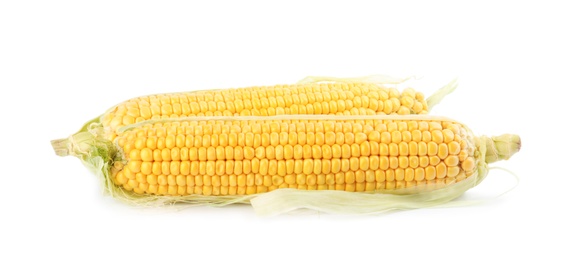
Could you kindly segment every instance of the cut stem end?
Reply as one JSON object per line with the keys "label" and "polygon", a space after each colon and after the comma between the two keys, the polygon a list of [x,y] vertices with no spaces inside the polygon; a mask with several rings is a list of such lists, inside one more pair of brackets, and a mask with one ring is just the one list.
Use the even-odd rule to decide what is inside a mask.
{"label": "cut stem end", "polygon": [[514,134],[503,134],[505,135],[495,136],[488,139],[486,146],[487,149],[485,159],[486,163],[491,163],[502,160],[507,160],[513,155],[519,151],[521,147],[521,140],[519,136]]}
{"label": "cut stem end", "polygon": [[56,155],[64,157],[70,155],[69,150],[70,150],[68,146],[69,143],[68,138],[63,138],[65,139],[60,139],[52,140],[51,143],[52,146],[56,154]]}

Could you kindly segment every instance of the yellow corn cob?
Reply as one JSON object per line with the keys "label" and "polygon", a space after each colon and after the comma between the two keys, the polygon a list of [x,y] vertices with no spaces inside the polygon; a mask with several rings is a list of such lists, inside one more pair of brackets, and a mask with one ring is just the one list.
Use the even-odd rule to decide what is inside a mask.
{"label": "yellow corn cob", "polygon": [[364,192],[414,194],[424,191],[448,188],[468,179],[472,179],[472,187],[479,183],[487,172],[487,164],[509,157],[520,149],[520,141],[517,135],[505,135],[498,137],[475,137],[463,124],[449,119],[424,115],[396,116],[379,115],[371,116],[339,116],[293,115],[265,117],[203,117],[153,120],[127,126],[113,142],[86,132],[81,132],[66,139],[53,141],[53,145],[58,155],[76,155],[89,165],[97,165],[107,181],[108,189],[117,195],[154,198],[162,198],[168,201],[241,201],[242,196],[269,192],[277,189],[290,188],[302,190],[334,190]]}
{"label": "yellow corn cob", "polygon": [[392,114],[427,114],[428,106],[423,94],[411,88],[407,88],[401,91],[395,88],[382,87],[378,84],[370,83],[363,83],[343,82],[341,83],[311,83],[232,89],[189,92],[152,95],[134,98],[117,105],[93,122],[100,122],[106,133],[110,134],[110,139],[115,138],[115,131],[120,127],[148,120],[195,116],[268,116],[288,114],[359,115]]}

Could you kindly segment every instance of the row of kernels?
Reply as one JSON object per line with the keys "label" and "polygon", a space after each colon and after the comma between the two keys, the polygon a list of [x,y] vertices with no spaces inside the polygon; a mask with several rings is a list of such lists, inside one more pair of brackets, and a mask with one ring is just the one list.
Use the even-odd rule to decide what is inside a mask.
{"label": "row of kernels", "polygon": [[[257,148],[261,146],[265,147],[270,146],[288,145],[292,146],[301,145],[342,145],[346,144],[350,145],[354,144],[363,145],[372,150],[378,150],[377,146],[384,145],[406,147],[413,151],[417,144],[418,149],[432,150],[434,151],[438,149],[453,152],[470,147],[468,140],[461,141],[439,142],[445,139],[435,141],[431,138],[413,139],[409,132],[400,133],[398,130],[391,133],[385,132],[380,133],[373,131],[368,134],[361,132],[325,132],[279,132],[256,134],[250,132],[246,133],[231,133],[196,135],[191,134],[185,135],[184,134],[161,136],[137,136],[134,134],[125,135],[118,139],[118,145],[125,148],[127,144],[129,148],[142,149],[147,148],[152,149],[193,148],[223,146],[244,146]],[[373,149],[368,146],[375,146]]]}
{"label": "row of kernels", "polygon": [[[265,90],[250,91],[246,90],[236,90],[243,93],[239,98],[229,95],[229,100],[224,99],[219,92],[212,93],[200,92],[183,94],[179,93],[137,98],[115,108],[115,119],[114,124],[119,124],[120,120],[124,125],[154,118],[163,118],[160,116],[183,115],[188,116],[203,113],[220,111],[224,115],[241,115],[244,110],[254,109],[253,113],[243,113],[247,114],[289,114],[297,111],[279,111],[265,110],[269,108],[290,107],[294,105],[321,104],[322,111],[318,112],[318,107],[306,110],[318,113],[331,113],[342,112],[343,105],[336,102],[329,102],[337,100],[341,101],[346,100],[351,102],[345,105],[345,111],[353,107],[360,108],[369,108],[372,112],[382,111],[389,113],[396,111],[401,115],[407,108],[408,114],[412,108],[416,112],[425,109],[425,103],[414,107],[419,102],[409,95],[405,95],[399,99],[400,95],[388,95],[386,91],[363,87],[362,96],[356,96],[350,91],[325,91],[310,93],[302,93],[293,95],[271,90],[272,94],[279,96],[259,97],[253,97],[253,94],[261,93]],[[105,121],[112,120],[107,117]],[[298,111],[303,110],[299,107]],[[371,114],[368,110],[367,114]]]}
{"label": "row of kernels", "polygon": [[[265,125],[270,124],[282,124],[292,128],[296,125],[302,124],[306,125],[305,131],[313,131],[311,132],[321,131],[321,125],[329,124],[337,126],[336,130],[339,126],[340,129],[346,125],[351,124],[363,124],[372,126],[375,124],[378,131],[393,131],[397,130],[402,131],[410,130],[408,131],[418,130],[422,131],[427,130],[434,130],[439,128],[430,129],[428,122],[423,121],[418,123],[419,129],[413,129],[413,124],[418,124],[414,121],[409,122],[410,126],[408,130],[407,126],[407,122],[403,121],[398,122],[394,121],[383,124],[377,120],[357,120],[358,122],[347,121],[349,122],[319,121],[321,122],[306,120],[289,120],[269,122],[259,121],[231,121],[193,121],[173,122],[165,123],[165,125],[188,127],[189,126],[195,129],[186,131],[198,132],[196,128],[201,130],[200,133],[211,134],[212,130],[215,132],[219,129],[224,132],[228,129],[230,125],[240,125],[242,128],[249,127],[257,129],[263,129],[262,132],[266,132]],[[293,131],[293,129],[288,130],[284,128],[282,131]],[[365,131],[360,128],[359,131]],[[157,127],[156,123],[153,127]],[[301,130],[301,126],[297,128]]]}
{"label": "row of kernels", "polygon": [[315,185],[283,184],[279,186],[240,186],[232,187],[222,186],[218,187],[210,186],[196,186],[154,185],[141,184],[135,188],[127,184],[122,185],[124,189],[140,194],[145,194],[143,193],[158,195],[180,196],[193,195],[213,196],[238,195],[249,195],[267,192],[280,188],[287,188],[303,190],[337,190],[351,192],[370,192],[378,190],[399,190],[416,186],[423,188],[420,189],[436,189],[448,185],[448,180],[434,180],[430,181],[423,181],[419,182],[415,181],[408,182],[404,181],[388,181],[381,183],[365,183],[321,185],[317,184]]}
{"label": "row of kernels", "polygon": [[341,145],[337,144],[329,145],[277,145],[259,146],[255,148],[246,146],[218,146],[182,148],[176,147],[159,149],[161,148],[152,149],[145,147],[140,150],[138,146],[132,147],[125,147],[125,151],[131,160],[141,160],[145,162],[178,161],[196,160],[201,161],[257,159],[275,159],[279,160],[288,159],[337,159],[342,158],[346,159],[355,157],[366,156],[389,156],[393,157],[402,156],[406,157],[425,156],[438,156],[441,160],[451,157],[455,157],[463,161],[468,155],[460,150],[458,145],[437,144],[433,142],[428,143],[420,142],[381,144],[369,141],[365,141],[360,144],[345,144]]}
{"label": "row of kernels", "polygon": [[142,128],[152,131],[162,131],[168,134],[188,134],[193,133],[197,135],[208,134],[216,134],[228,132],[246,132],[261,133],[284,132],[319,132],[336,131],[334,132],[348,131],[369,133],[374,130],[378,132],[415,132],[415,130],[432,132],[435,130],[441,130],[441,138],[439,132],[434,133],[437,137],[449,141],[454,138],[454,135],[459,135],[459,131],[456,127],[461,125],[451,124],[451,129],[443,129],[441,125],[437,122],[419,121],[413,120],[409,121],[355,120],[338,121],[330,120],[259,120],[255,121],[245,120],[190,120],[192,121],[171,122],[151,124],[142,126]]}
{"label": "row of kernels", "polygon": [[[250,133],[210,135],[201,136],[183,135],[163,137],[139,137],[131,140],[127,138],[122,138],[118,139],[118,145],[124,148],[125,153],[130,153],[132,149],[142,150],[147,148],[152,150],[173,149],[190,149],[195,148],[194,151],[200,148],[206,149],[210,148],[215,149],[233,149],[236,147],[242,148],[265,149],[271,147],[277,151],[285,147],[287,154],[287,149],[296,151],[301,151],[301,147],[317,147],[324,150],[333,146],[334,153],[341,153],[334,150],[342,146],[347,147],[353,145],[360,147],[362,151],[377,151],[379,146],[387,144],[379,144],[373,141],[367,141],[367,136],[363,133],[337,133],[329,132],[325,134],[308,132],[309,133],[292,133],[254,134]],[[409,144],[402,141],[401,146],[406,146]],[[397,144],[389,144],[390,145],[399,145]]]}
{"label": "row of kernels", "polygon": [[240,186],[280,186],[284,183],[290,185],[295,184],[302,185],[329,184],[327,185],[340,184],[367,183],[382,183],[386,181],[415,181],[419,182],[437,179],[465,178],[465,174],[457,174],[449,176],[445,175],[441,175],[431,170],[418,171],[410,170],[389,170],[385,171],[381,170],[369,170],[365,171],[361,170],[350,171],[333,174],[317,175],[295,174],[291,174],[284,176],[269,176],[258,174],[228,175],[218,176],[199,175],[195,176],[190,175],[186,176],[180,175],[176,176],[170,175],[167,176],[163,175],[156,176],[152,175],[130,179],[118,173],[114,180],[117,185],[127,184],[135,188],[141,184],[158,185],[201,186],[216,186],[214,187],[227,186],[233,187]]}
{"label": "row of kernels", "polygon": [[337,92],[333,89],[339,89],[343,92],[344,90],[341,85],[313,85],[315,86],[307,85],[279,85],[271,87],[253,87],[233,89],[217,90],[210,90],[182,93],[166,94],[151,96],[149,98],[150,102],[159,102],[162,104],[169,104],[193,102],[198,102],[203,101],[208,102],[212,101],[219,102],[228,102],[240,99],[253,99],[280,96],[314,93],[319,93],[325,95],[326,92]]}
{"label": "row of kernels", "polygon": [[137,178],[137,174],[152,175],[233,175],[259,173],[263,175],[275,175],[284,176],[288,174],[325,174],[343,172],[350,170],[354,171],[361,170],[405,170],[410,169],[414,171],[432,171],[437,172],[438,176],[452,175],[459,172],[459,166],[471,174],[475,163],[471,157],[460,163],[457,157],[453,156],[448,157],[445,161],[441,161],[437,156],[427,157],[407,157],[363,156],[358,158],[342,159],[316,159],[280,160],[256,159],[237,161],[227,161],[223,160],[213,161],[189,161],[153,162],[129,161],[122,171],[124,176],[129,179]]}
{"label": "row of kernels", "polygon": [[[242,185],[227,186],[223,185],[197,185],[161,184],[141,183],[131,180],[121,185],[124,189],[141,194],[146,193],[160,195],[179,195],[183,196],[188,195],[246,195],[266,192],[281,188],[290,188],[304,190],[339,190],[353,192],[357,192],[381,190],[398,190],[417,186],[423,189],[430,188],[440,188],[451,183],[465,179],[465,176],[458,175],[456,179],[451,178],[415,181],[390,180],[379,182],[341,182],[329,184],[326,183],[320,184],[317,179],[310,178],[311,176],[306,176],[298,175],[289,177],[290,183],[285,182],[274,185],[267,185],[264,180],[257,184],[254,180],[252,185],[247,185],[247,181]],[[356,174],[352,173],[337,179],[351,179]]]}

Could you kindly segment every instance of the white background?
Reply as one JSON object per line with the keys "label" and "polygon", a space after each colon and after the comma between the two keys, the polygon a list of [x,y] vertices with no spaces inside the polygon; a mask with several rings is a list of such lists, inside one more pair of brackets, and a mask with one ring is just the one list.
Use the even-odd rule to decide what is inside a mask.
{"label": "white background", "polygon": [[[573,201],[574,166],[572,110],[575,64],[572,8],[564,1],[403,1],[399,4],[382,1],[212,1],[202,4],[189,1],[101,1],[0,1],[0,103],[1,133],[0,166],[0,259],[206,259],[420,259],[541,259],[573,259],[574,224]],[[514,177],[502,171],[493,171],[481,185],[467,192],[463,199],[484,198],[488,203],[465,207],[416,210],[376,216],[347,216],[323,214],[309,211],[269,218],[257,217],[249,205],[222,208],[162,209],[135,209],[103,195],[95,177],[76,158],[55,156],[49,141],[70,135],[84,123],[115,104],[132,97],[154,93],[292,83],[308,75],[351,77],[374,74],[416,75],[422,79],[414,83],[426,95],[458,76],[460,87],[431,112],[464,121],[477,134],[496,135],[509,132],[521,135],[524,148],[510,160],[495,164],[515,172],[521,179],[518,187],[500,197],[488,200],[514,186]]]}

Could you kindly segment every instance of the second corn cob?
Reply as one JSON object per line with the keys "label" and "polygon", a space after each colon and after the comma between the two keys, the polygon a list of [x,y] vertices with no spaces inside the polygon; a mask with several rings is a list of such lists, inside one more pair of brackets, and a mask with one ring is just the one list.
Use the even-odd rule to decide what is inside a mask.
{"label": "second corn cob", "polygon": [[[89,123],[99,124],[111,139],[115,138],[115,131],[120,127],[148,120],[196,116],[268,116],[288,114],[345,115],[405,114],[427,114],[430,106],[434,105],[435,99],[430,103],[425,99],[423,94],[411,88],[406,88],[401,91],[395,88],[368,82],[330,82],[326,83],[312,82],[289,85],[282,85],[188,92],[151,95],[134,98],[118,104],[102,115]],[[455,88],[455,82],[451,82],[447,87],[451,89]]]}

